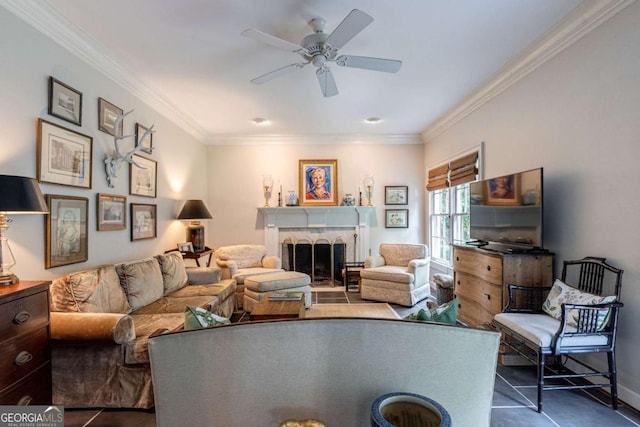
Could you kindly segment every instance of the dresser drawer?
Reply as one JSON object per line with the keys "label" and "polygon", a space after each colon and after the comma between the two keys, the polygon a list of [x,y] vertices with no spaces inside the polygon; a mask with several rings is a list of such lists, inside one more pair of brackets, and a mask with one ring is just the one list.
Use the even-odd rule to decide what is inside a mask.
{"label": "dresser drawer", "polygon": [[456,273],[456,278],[455,291],[456,295],[473,300],[489,312],[493,313],[497,313],[501,312],[503,307],[502,296],[502,287],[492,284],[473,276],[462,273]]}
{"label": "dresser drawer", "polygon": [[42,328],[28,333],[19,337],[6,341],[2,343],[2,356],[0,359],[0,390],[5,388],[45,363],[49,360],[50,355],[47,326]]}
{"label": "dresser drawer", "polygon": [[502,257],[483,253],[473,250],[469,250],[454,248],[454,252],[453,267],[456,272],[460,271],[466,273],[476,276],[491,283],[498,284],[502,284]]}
{"label": "dresser drawer", "polygon": [[48,405],[52,404],[52,385],[50,364],[48,363],[38,369],[11,386],[0,393],[0,405]]}
{"label": "dresser drawer", "polygon": [[460,296],[458,296],[458,319],[465,324],[472,327],[478,327],[484,324],[490,323],[493,319],[494,313],[488,311],[480,304],[473,300]]}
{"label": "dresser drawer", "polygon": [[12,338],[28,331],[41,328],[49,322],[48,302],[48,296],[47,292],[39,292],[34,294],[30,295],[7,302],[0,305],[0,342]]}

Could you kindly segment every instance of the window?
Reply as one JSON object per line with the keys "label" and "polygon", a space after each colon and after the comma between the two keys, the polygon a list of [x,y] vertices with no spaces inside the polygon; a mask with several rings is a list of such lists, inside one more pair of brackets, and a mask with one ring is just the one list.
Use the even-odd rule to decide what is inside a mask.
{"label": "window", "polygon": [[470,240],[470,193],[469,182],[477,180],[478,168],[477,168],[480,149],[471,153],[429,170],[427,189],[429,193],[429,204],[430,208],[429,221],[429,237],[432,260],[448,266],[452,265],[453,244],[462,244]]}
{"label": "window", "polygon": [[432,207],[430,217],[430,239],[431,255],[433,259],[448,265],[452,264],[452,244],[461,244],[470,240],[469,231],[470,218],[469,215],[469,184],[462,184],[458,186],[435,190],[430,193],[430,206]]}

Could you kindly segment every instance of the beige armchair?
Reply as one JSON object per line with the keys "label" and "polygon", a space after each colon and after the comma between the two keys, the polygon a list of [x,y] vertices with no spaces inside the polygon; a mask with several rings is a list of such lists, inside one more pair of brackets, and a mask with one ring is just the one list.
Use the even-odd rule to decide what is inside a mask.
{"label": "beige armchair", "polygon": [[378,256],[368,257],[365,261],[365,267],[360,271],[361,283],[361,297],[364,299],[381,301],[394,303],[406,306],[412,306],[430,295],[429,275],[430,259],[428,248],[425,244],[381,244]]}
{"label": "beige armchair", "polygon": [[216,263],[222,269],[221,274],[223,279],[235,279],[237,284],[236,293],[236,306],[242,309],[244,298],[244,282],[245,278],[255,275],[273,272],[283,272],[281,259],[274,256],[267,256],[265,245],[253,245],[243,244],[236,245],[220,247],[215,251]]}

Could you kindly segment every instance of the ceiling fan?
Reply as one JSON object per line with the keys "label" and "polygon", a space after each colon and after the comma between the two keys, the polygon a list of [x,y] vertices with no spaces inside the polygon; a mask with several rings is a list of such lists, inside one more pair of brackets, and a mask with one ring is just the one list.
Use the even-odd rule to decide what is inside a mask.
{"label": "ceiling fan", "polygon": [[338,90],[334,78],[328,64],[334,62],[339,66],[365,69],[393,73],[400,69],[402,62],[398,60],[349,55],[338,55],[338,50],[342,47],[373,21],[373,17],[355,8],[344,19],[331,34],[324,34],[325,20],[321,18],[314,18],[308,23],[314,32],[303,39],[299,45],[255,29],[244,30],[241,34],[262,43],[299,54],[304,62],[296,62],[254,78],[250,81],[255,84],[263,84],[273,79],[302,68],[310,63],[317,67],[316,73],[323,95],[327,97],[338,95]]}

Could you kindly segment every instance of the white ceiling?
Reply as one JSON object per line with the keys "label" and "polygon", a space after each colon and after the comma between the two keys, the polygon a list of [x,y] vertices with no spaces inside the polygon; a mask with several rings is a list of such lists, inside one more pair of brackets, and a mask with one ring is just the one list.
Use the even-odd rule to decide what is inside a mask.
{"label": "white ceiling", "polygon": [[[389,138],[419,134],[489,82],[504,66],[522,55],[551,30],[582,1],[578,0],[182,0],[48,0],[44,1],[2,0],[3,4],[13,3],[13,9],[28,8],[30,15],[45,16],[50,29],[52,19],[60,21],[65,33],[53,37],[75,51],[84,50],[83,55],[144,100],[161,106],[159,110],[208,143],[223,143],[227,140],[273,135],[375,135]],[[373,16],[374,21],[341,49],[340,53],[402,60],[403,64],[397,75],[331,65],[340,94],[330,98],[323,98],[312,65],[261,85],[250,84],[252,78],[300,60],[296,54],[261,44],[240,34],[244,29],[253,28],[296,43],[311,32],[308,22],[313,16],[326,19],[326,32],[330,33],[354,7]],[[270,126],[257,126],[250,121],[257,116],[271,120]],[[377,125],[366,125],[363,120],[371,116],[383,118]]]}

